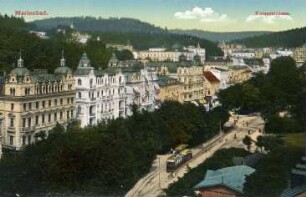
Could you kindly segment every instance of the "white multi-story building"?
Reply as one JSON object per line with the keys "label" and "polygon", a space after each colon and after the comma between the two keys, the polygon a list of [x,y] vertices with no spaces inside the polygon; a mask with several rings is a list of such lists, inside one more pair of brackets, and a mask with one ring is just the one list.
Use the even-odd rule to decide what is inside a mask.
{"label": "white multi-story building", "polygon": [[270,54],[270,58],[273,59],[275,59],[279,57],[288,56],[293,57],[293,51],[286,49],[282,50],[284,49],[281,49],[277,50],[275,51],[277,52]]}
{"label": "white multi-story building", "polygon": [[140,69],[131,68],[127,68],[123,69],[126,80],[126,115],[132,115],[132,106],[137,105],[139,110],[143,110],[152,111],[158,107],[158,103],[157,100],[159,91],[159,87],[157,83],[158,78],[156,73],[154,69],[144,66],[144,68]]}
{"label": "white multi-story building", "polygon": [[215,68],[209,68],[208,70],[212,72],[219,80],[220,82],[219,89],[225,89],[229,87],[229,71],[227,69]]}
{"label": "white multi-story building", "polygon": [[90,66],[90,61],[87,57],[86,53],[84,53],[80,61],[77,69],[75,73],[76,89],[76,96],[77,118],[80,122],[82,127],[95,124],[102,120],[113,119],[126,116],[126,109],[125,105],[126,101],[125,86],[125,79],[120,69],[112,68],[107,68],[109,69],[95,71],[93,67]]}
{"label": "white multi-story building", "polygon": [[180,56],[185,56],[186,60],[190,61],[194,61],[195,56],[199,56],[200,62],[203,63],[205,62],[206,51],[203,47],[202,49],[198,43],[197,47],[191,46],[185,47],[180,51],[176,50],[176,51],[167,50],[164,48],[151,48],[148,50],[135,52],[133,53],[135,58],[141,60],[162,61],[170,61],[177,62],[180,60]]}
{"label": "white multi-story building", "polygon": [[231,57],[238,58],[243,58],[250,59],[255,57],[255,52],[251,51],[237,51],[232,53],[231,52]]}

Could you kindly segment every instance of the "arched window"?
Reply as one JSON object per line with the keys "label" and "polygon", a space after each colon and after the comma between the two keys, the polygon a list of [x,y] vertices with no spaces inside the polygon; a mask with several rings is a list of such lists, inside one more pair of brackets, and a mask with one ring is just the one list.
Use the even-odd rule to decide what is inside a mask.
{"label": "arched window", "polygon": [[81,98],[81,92],[78,92],[78,98]]}
{"label": "arched window", "polygon": [[93,84],[93,79],[90,79],[90,88],[92,88]]}
{"label": "arched window", "polygon": [[80,79],[78,79],[78,85],[82,85],[82,80]]}

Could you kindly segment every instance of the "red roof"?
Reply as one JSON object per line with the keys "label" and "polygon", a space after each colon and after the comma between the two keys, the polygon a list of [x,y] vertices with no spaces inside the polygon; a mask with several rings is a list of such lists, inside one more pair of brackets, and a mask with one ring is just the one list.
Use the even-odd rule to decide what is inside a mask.
{"label": "red roof", "polygon": [[208,71],[204,71],[204,76],[209,82],[214,83],[219,83],[220,81],[212,72]]}

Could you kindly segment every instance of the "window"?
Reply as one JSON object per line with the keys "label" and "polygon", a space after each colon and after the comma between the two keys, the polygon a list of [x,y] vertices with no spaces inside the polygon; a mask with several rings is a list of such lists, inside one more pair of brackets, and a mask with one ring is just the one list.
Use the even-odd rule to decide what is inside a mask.
{"label": "window", "polygon": [[57,121],[57,113],[55,111],[54,116],[54,121]]}
{"label": "window", "polygon": [[14,127],[14,118],[10,118],[10,127]]}
{"label": "window", "polygon": [[14,137],[12,136],[10,136],[10,145],[14,145]]}
{"label": "window", "polygon": [[23,118],[22,121],[22,126],[23,128],[26,127],[26,118]]}
{"label": "window", "polygon": [[49,112],[48,117],[48,122],[51,122],[51,114]]}
{"label": "window", "polygon": [[45,123],[45,115],[43,113],[42,118],[42,123]]}
{"label": "window", "polygon": [[78,79],[78,85],[82,85],[82,80],[80,79]]}
{"label": "window", "polygon": [[72,98],[71,96],[71,102],[73,105],[74,100],[73,96]]}
{"label": "window", "polygon": [[78,92],[78,98],[81,98],[81,92]]}
{"label": "window", "polygon": [[67,98],[67,104],[69,104],[70,100],[71,99]]}
{"label": "window", "polygon": [[23,136],[22,139],[22,145],[25,145],[26,143],[26,136]]}
{"label": "window", "polygon": [[36,109],[40,108],[39,107],[39,102],[36,102]]}
{"label": "window", "polygon": [[26,111],[27,107],[26,108],[26,103],[24,103],[23,106],[23,110]]}
{"label": "window", "polygon": [[73,115],[74,111],[72,109],[71,111],[71,117],[73,117]]}
{"label": "window", "polygon": [[67,111],[67,119],[69,119],[69,111]]}
{"label": "window", "polygon": [[28,127],[31,127],[31,117],[29,117],[28,120]]}
{"label": "window", "polygon": [[35,116],[35,124],[38,125],[39,123],[39,116]]}
{"label": "window", "polygon": [[28,138],[28,144],[31,144],[31,135],[29,135]]}
{"label": "window", "polygon": [[61,97],[60,101],[60,105],[63,105],[63,99]]}
{"label": "window", "polygon": [[48,101],[49,107],[51,106],[51,100]]}
{"label": "window", "polygon": [[42,107],[45,108],[45,101],[42,102]]}
{"label": "window", "polygon": [[92,88],[93,84],[93,79],[90,79],[90,88]]}
{"label": "window", "polygon": [[63,112],[60,112],[60,120],[62,120],[63,116]]}
{"label": "window", "polygon": [[14,110],[14,104],[12,102],[11,106],[11,110]]}
{"label": "window", "polygon": [[32,108],[32,103],[29,103],[29,110],[33,109]]}
{"label": "window", "polygon": [[57,99],[54,100],[54,105],[57,106]]}

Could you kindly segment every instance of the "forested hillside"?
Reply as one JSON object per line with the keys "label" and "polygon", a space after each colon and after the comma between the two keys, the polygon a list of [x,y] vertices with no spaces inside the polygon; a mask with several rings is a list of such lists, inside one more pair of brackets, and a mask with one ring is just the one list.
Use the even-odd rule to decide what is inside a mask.
{"label": "forested hillside", "polygon": [[263,31],[235,32],[214,32],[206,31],[195,29],[187,30],[175,29],[170,31],[173,33],[184,35],[190,35],[205,39],[213,41],[220,42],[224,41],[226,42],[234,40],[247,38],[261,35],[270,33],[272,33],[267,31]]}
{"label": "forested hillside", "polygon": [[115,32],[132,32],[151,33],[155,32],[156,33],[166,32],[166,30],[148,23],[136,19],[126,18],[110,18],[106,19],[101,17],[97,18],[86,16],[88,17],[59,17],[40,20],[35,21],[30,23],[35,25],[37,29],[45,31],[51,30],[60,26],[69,26],[73,24],[76,30],[81,31]]}
{"label": "forested hillside", "polygon": [[147,49],[151,47],[165,47],[169,49],[180,49],[185,46],[194,45],[195,47],[199,41],[201,47],[205,48],[208,56],[222,55],[222,51],[218,48],[216,43],[205,39],[190,35],[184,35],[174,34],[167,30],[136,19],[124,18],[111,18],[107,19],[90,17],[73,17],[71,18],[54,18],[35,21],[29,24],[35,29],[46,31],[52,34],[55,34],[57,28],[69,27],[72,23],[75,30],[82,32],[87,32],[93,35],[93,39],[99,36],[101,41],[105,43],[124,44],[130,43],[138,50]]}
{"label": "forested hillside", "polygon": [[201,47],[205,48],[207,57],[211,56],[222,55],[223,53],[220,48],[217,47],[216,43],[196,37],[192,36],[166,33],[133,33],[127,32],[129,33],[111,32],[93,32],[92,34],[100,37],[101,41],[105,43],[115,43],[126,44],[128,40],[136,49],[141,50],[147,49],[151,47],[164,47],[170,49],[181,49],[182,47],[191,45],[196,46],[198,42]]}
{"label": "forested hillside", "polygon": [[9,71],[16,66],[16,62],[19,56],[19,52],[21,49],[22,56],[25,62],[26,67],[31,69],[38,68],[44,68],[53,72],[55,68],[59,66],[59,62],[61,57],[61,51],[64,49],[67,65],[72,68],[76,68],[79,60],[83,52],[86,52],[91,60],[94,67],[106,67],[107,62],[111,55],[111,53],[105,49],[105,45],[101,42],[91,41],[86,45],[82,45],[77,43],[68,42],[66,38],[60,35],[44,40],[40,39],[36,36],[28,33],[27,24],[21,19],[13,18],[15,17],[0,16],[0,72]]}
{"label": "forested hillside", "polygon": [[301,46],[306,43],[306,27],[302,27],[304,28],[299,28],[285,31],[268,34],[259,36],[256,36],[249,38],[238,40],[232,41],[235,43],[245,44],[246,46],[251,48],[262,47],[286,47],[288,48],[293,47],[297,47]]}
{"label": "forested hillside", "polygon": [[100,36],[101,41],[99,42],[94,39],[90,39],[88,43],[85,45],[74,42],[70,42],[67,38],[67,36],[59,33],[55,33],[55,29],[51,30],[54,34],[50,35],[50,39],[39,39],[37,36],[29,34],[29,30],[33,28],[33,24],[29,25],[25,23],[22,19],[0,15],[0,72],[8,72],[15,66],[19,55],[20,49],[25,62],[25,66],[31,69],[38,68],[45,68],[52,72],[59,66],[59,62],[61,55],[61,51],[64,50],[67,65],[72,68],[76,68],[77,65],[82,53],[86,52],[91,60],[92,65],[97,68],[99,67],[106,68],[108,59],[111,57],[112,51],[105,48],[105,43],[111,43],[126,44],[128,40],[134,45],[136,49],[146,49],[150,47],[160,47],[162,46],[175,49],[182,47],[182,46],[195,45],[199,42],[202,47],[206,48],[207,56],[218,55],[222,55],[222,52],[215,43],[195,37],[190,36],[176,35],[164,32],[157,33],[121,32],[90,32],[93,34],[93,38]]}

